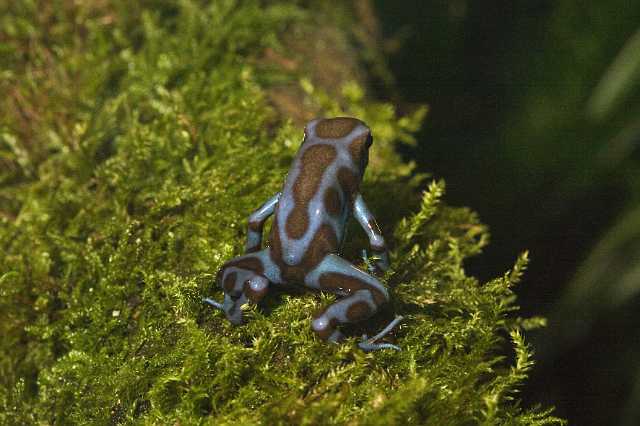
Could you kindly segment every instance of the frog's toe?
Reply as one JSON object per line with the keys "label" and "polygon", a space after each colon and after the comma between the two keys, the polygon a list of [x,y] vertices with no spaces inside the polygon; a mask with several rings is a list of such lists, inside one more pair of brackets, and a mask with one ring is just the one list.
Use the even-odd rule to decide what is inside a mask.
{"label": "frog's toe", "polygon": [[364,335],[362,341],[358,343],[358,347],[365,352],[369,352],[377,350],[386,349],[392,349],[400,351],[402,350],[399,346],[389,343],[375,343],[371,339],[367,339],[366,335]]}
{"label": "frog's toe", "polygon": [[230,322],[235,325],[239,325],[243,324],[242,311],[241,306],[247,302],[246,297],[242,296],[238,298],[232,297],[226,293],[225,295],[224,301],[221,303],[214,300],[210,298],[203,298],[203,302],[204,302],[224,312],[225,315]]}
{"label": "frog's toe", "polygon": [[387,335],[396,325],[400,323],[403,318],[402,316],[397,316],[394,320],[387,325],[382,331],[369,339],[366,334],[362,336],[362,341],[358,345],[362,350],[366,352],[383,349],[394,349],[399,351],[402,349],[395,345],[388,343],[375,343],[380,339]]}
{"label": "frog's toe", "polygon": [[223,310],[223,304],[214,300],[210,298],[203,298],[202,300],[203,302],[208,304],[219,310]]}

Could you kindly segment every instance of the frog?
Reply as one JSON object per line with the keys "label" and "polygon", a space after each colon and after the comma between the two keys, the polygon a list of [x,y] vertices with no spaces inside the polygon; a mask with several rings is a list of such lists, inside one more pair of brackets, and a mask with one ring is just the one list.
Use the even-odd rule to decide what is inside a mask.
{"label": "frog", "polygon": [[[389,292],[378,277],[389,269],[389,252],[380,228],[360,192],[360,186],[369,161],[369,150],[373,143],[372,130],[361,120],[350,116],[312,119],[305,127],[302,142],[294,158],[281,190],[272,196],[249,216],[245,253],[224,263],[216,275],[216,283],[225,292],[222,303],[206,297],[203,301],[224,312],[231,324],[238,325],[244,323],[241,306],[249,302],[258,304],[274,286],[301,286],[308,289],[335,294],[338,299],[314,316],[310,327],[321,340],[336,343],[343,341],[345,336],[338,326],[364,321],[371,318],[390,299]],[[342,257],[342,249],[346,235],[346,224],[353,216],[368,236],[371,256],[366,256],[368,268],[360,268]],[[381,341],[403,318],[398,315],[381,332],[370,338],[365,334],[357,345],[366,352],[389,348],[399,350],[398,346]],[[273,215],[268,246],[262,247],[263,231],[266,221]]]}

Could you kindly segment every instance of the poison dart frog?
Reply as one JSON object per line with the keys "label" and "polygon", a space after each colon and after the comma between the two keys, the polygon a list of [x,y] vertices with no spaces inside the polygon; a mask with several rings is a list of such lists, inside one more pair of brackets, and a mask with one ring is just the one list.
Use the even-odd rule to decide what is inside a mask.
{"label": "poison dart frog", "polygon": [[[320,338],[332,342],[338,342],[345,338],[338,325],[357,322],[371,317],[390,298],[387,289],[373,274],[389,269],[389,257],[383,236],[359,189],[368,161],[368,152],[373,140],[370,130],[365,123],[355,118],[338,117],[313,120],[306,125],[303,140],[285,180],[283,188],[250,215],[245,254],[226,262],[218,272],[216,280],[224,291],[224,301],[220,303],[208,298],[204,301],[223,311],[230,322],[237,325],[243,322],[240,307],[249,301],[257,304],[265,297],[270,286],[286,284],[302,285],[312,289],[333,293],[340,297],[312,320],[311,327]],[[352,214],[368,236],[371,250],[374,256],[370,273],[358,268],[340,256],[347,221]],[[402,318],[398,317],[373,338],[363,337],[358,347],[366,351],[388,348],[400,349],[393,344],[376,342],[390,332]],[[274,215],[268,247],[261,248],[265,220]]]}

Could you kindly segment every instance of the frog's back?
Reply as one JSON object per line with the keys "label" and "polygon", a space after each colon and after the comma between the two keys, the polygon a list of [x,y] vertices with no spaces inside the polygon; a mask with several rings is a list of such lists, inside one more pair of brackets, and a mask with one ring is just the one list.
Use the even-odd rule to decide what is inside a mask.
{"label": "frog's back", "polygon": [[270,238],[271,257],[280,267],[286,280],[299,280],[328,254],[338,252],[343,239],[345,225],[365,167],[356,150],[357,145],[362,145],[370,134],[368,127],[358,119],[340,117],[339,118],[315,120],[309,123],[305,129],[305,138],[293,162],[285,182],[276,210]]}

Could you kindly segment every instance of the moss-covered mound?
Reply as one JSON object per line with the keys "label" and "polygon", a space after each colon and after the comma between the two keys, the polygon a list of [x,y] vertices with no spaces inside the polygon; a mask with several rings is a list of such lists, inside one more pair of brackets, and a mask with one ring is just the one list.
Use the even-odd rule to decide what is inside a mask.
{"label": "moss-covered mound", "polygon": [[[512,289],[527,262],[523,254],[509,273],[485,284],[465,275],[462,262],[487,244],[487,231],[470,210],[442,205],[444,183],[427,184],[424,176],[411,176],[411,167],[395,156],[395,144],[412,142],[411,133],[419,127],[425,109],[399,119],[391,106],[370,101],[356,81],[321,82],[313,52],[322,51],[322,41],[312,38],[321,27],[329,52],[346,51],[358,43],[349,11],[307,2],[212,1],[110,2],[35,1],[5,2],[0,13],[0,92],[0,323],[0,421],[5,424],[474,424],[558,424],[546,410],[521,408],[515,395],[532,363],[520,330],[541,321],[516,319]],[[308,293],[270,295],[264,305],[247,310],[248,324],[237,328],[200,300],[205,296],[221,297],[212,280],[221,263],[242,251],[247,215],[278,188],[301,138],[301,128],[282,113],[288,109],[299,110],[299,119],[318,114],[356,116],[368,122],[375,136],[373,157],[363,191],[394,247],[392,271],[385,277],[394,301],[369,324],[349,330],[353,338],[338,346],[317,340],[309,328],[311,315],[334,296]],[[396,313],[406,317],[394,337],[403,350],[364,354],[354,345],[358,334],[375,332]],[[367,241],[354,228],[346,256],[355,260]],[[357,57],[350,56],[344,67],[360,67]],[[340,57],[324,57],[342,72]]]}

